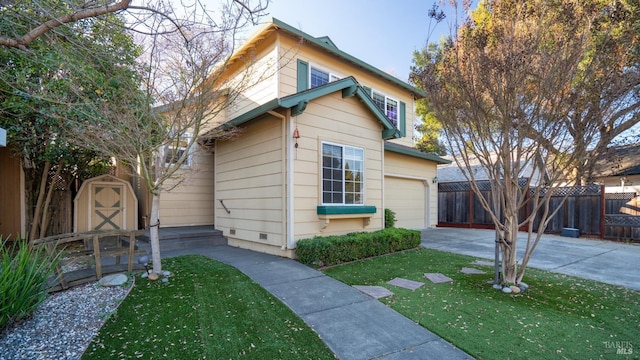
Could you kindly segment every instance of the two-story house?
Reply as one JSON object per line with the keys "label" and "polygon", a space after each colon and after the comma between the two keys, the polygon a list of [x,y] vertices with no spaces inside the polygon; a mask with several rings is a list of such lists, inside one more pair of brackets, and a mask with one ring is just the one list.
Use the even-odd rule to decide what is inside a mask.
{"label": "two-story house", "polygon": [[[388,208],[396,213],[398,227],[425,228],[437,224],[437,201],[436,166],[450,161],[414,150],[412,137],[414,102],[425,95],[422,91],[342,51],[327,37],[316,38],[274,18],[258,30],[233,56],[227,69],[229,79],[240,74],[245,67],[244,60],[251,58],[254,66],[275,66],[275,73],[243,92],[226,112],[225,122],[242,130],[232,139],[216,141],[213,153],[194,152],[193,164],[199,168],[193,179],[171,192],[162,194],[160,211],[163,226],[214,225],[228,237],[230,245],[291,257],[297,240],[314,236],[376,230],[384,228],[384,209]],[[263,75],[254,69],[255,76]]]}

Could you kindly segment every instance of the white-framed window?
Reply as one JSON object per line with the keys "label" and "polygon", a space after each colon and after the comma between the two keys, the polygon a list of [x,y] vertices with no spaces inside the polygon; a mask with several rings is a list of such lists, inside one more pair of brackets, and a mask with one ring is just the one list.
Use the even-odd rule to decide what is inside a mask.
{"label": "white-framed window", "polygon": [[182,167],[187,167],[191,166],[191,160],[192,155],[189,151],[188,146],[192,135],[189,133],[185,133],[173,142],[165,145],[163,154],[165,165],[173,164],[177,164],[180,158],[187,152],[187,155]]}
{"label": "white-framed window", "polygon": [[310,88],[313,88],[324,85],[331,82],[341,79],[341,76],[335,74],[325,69],[323,69],[314,65],[310,65]]}
{"label": "white-framed window", "polygon": [[399,126],[399,101],[395,99],[389,97],[375,90],[372,90],[372,98],[377,107],[381,109],[393,124],[398,128]]}
{"label": "white-framed window", "polygon": [[322,204],[355,205],[364,204],[364,149],[345,145],[323,142],[322,145]]}

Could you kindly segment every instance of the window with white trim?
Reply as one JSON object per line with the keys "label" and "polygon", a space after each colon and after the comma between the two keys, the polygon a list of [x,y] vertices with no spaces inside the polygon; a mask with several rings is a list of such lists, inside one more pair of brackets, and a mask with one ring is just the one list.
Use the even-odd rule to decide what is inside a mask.
{"label": "window with white trim", "polygon": [[372,97],[373,101],[380,110],[382,110],[392,123],[397,127],[399,127],[399,104],[398,100],[389,97],[379,92],[372,90]]}
{"label": "window with white trim", "polygon": [[310,66],[310,88],[313,88],[327,84],[327,83],[335,81],[340,79],[341,77],[337,75],[323,69],[319,68],[315,66]]}
{"label": "window with white trim", "polygon": [[364,203],[364,149],[355,147],[322,142],[322,203],[327,204],[350,205]]}
{"label": "window with white trim", "polygon": [[[172,143],[165,145],[164,150],[164,160],[166,165],[173,164],[177,164],[179,160],[185,153],[189,151],[188,148],[189,141],[191,140],[191,133],[184,133],[183,135],[173,141]],[[187,153],[186,159],[182,165],[182,167],[186,167],[191,166],[191,154]]]}

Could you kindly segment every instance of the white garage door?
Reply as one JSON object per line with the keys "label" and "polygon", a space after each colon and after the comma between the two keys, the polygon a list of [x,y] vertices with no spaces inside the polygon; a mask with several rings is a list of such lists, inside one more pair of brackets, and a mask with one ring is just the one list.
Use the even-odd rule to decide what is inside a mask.
{"label": "white garage door", "polygon": [[385,177],[385,207],[390,209],[396,213],[396,222],[395,227],[399,227],[411,229],[419,229],[426,228],[426,206],[425,187],[422,180],[408,179],[393,177]]}

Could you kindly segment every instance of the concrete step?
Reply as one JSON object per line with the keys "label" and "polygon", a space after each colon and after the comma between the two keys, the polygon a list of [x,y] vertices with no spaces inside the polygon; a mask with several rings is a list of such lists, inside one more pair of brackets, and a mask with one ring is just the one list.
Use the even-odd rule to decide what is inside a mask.
{"label": "concrete step", "polygon": [[[193,226],[191,227],[167,228],[161,228],[159,232],[160,244],[160,251],[167,251],[206,246],[223,245],[227,245],[227,238],[223,235],[222,231],[216,229],[211,226]],[[139,236],[136,243],[138,248],[149,252],[151,251],[149,233],[148,229],[143,236]]]}

